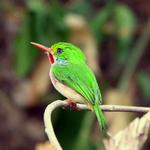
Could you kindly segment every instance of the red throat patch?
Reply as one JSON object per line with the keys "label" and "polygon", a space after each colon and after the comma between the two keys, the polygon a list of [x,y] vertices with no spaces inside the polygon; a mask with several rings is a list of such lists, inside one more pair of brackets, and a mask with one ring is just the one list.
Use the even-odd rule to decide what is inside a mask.
{"label": "red throat patch", "polygon": [[50,63],[53,64],[54,62],[54,58],[52,54],[50,53],[48,53],[48,58]]}

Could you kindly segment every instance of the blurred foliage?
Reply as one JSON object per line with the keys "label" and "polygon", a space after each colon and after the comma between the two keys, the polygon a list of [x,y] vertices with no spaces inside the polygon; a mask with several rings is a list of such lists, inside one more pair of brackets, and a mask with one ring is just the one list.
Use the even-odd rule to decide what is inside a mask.
{"label": "blurred foliage", "polygon": [[119,5],[117,4],[114,8],[114,13],[113,18],[114,16],[115,31],[117,39],[117,46],[116,59],[118,64],[124,64],[127,59],[131,48],[131,44],[133,40],[133,35],[136,28],[136,18],[134,14],[133,13],[130,8],[125,5]]}
{"label": "blurred foliage", "polygon": [[[15,65],[16,73],[20,76],[24,76],[30,72],[33,67],[33,65],[37,60],[39,52],[34,49],[31,45],[25,43],[30,43],[30,41],[37,41],[37,42],[51,45],[53,43],[57,41],[65,41],[69,35],[69,31],[68,27],[64,24],[64,17],[67,13],[65,8],[57,1],[51,3],[51,5],[47,5],[41,1],[30,0],[32,1],[27,1],[27,9],[24,15],[25,16],[22,22],[22,26],[19,31],[18,35],[17,35],[14,47],[16,47],[15,61]],[[99,11],[94,19],[90,21],[91,30],[94,34],[96,39],[99,43],[107,36],[107,32],[111,32],[111,34],[116,36],[117,40],[117,52],[115,58],[118,64],[124,64],[126,60],[129,53],[130,46],[133,38],[133,34],[136,27],[135,24],[136,24],[135,17],[130,9],[126,6],[122,4],[109,3]],[[90,11],[86,12],[91,9],[90,1],[81,0],[81,2],[75,1],[69,9],[69,11],[83,15],[88,18]],[[112,22],[111,26],[108,26],[108,29],[106,28],[110,21]],[[20,47],[24,47],[20,51]]]}
{"label": "blurred foliage", "polygon": [[23,21],[22,20],[22,25],[16,38],[14,46],[16,49],[15,56],[14,61],[15,59],[15,68],[17,75],[21,76],[22,77],[29,73],[33,67],[39,55],[39,51],[35,50],[35,48],[29,44],[31,43],[29,42],[34,41],[50,45],[55,42],[58,41],[66,40],[67,38],[69,29],[65,26],[63,19],[64,13],[64,11],[60,4],[56,2],[53,2],[53,4],[49,6],[46,6],[42,1],[30,0],[31,1],[27,1],[27,9],[24,15],[25,15]]}
{"label": "blurred foliage", "polygon": [[94,34],[96,38],[97,42],[101,42],[104,38],[104,36],[106,33],[105,34],[104,29],[106,25],[106,24],[109,20],[111,12],[110,14],[110,10],[112,10],[108,8],[111,8],[107,6],[107,7],[102,8],[97,14],[91,23],[91,29]]}
{"label": "blurred foliage", "polygon": [[137,78],[138,84],[142,93],[147,100],[149,100],[150,98],[150,75],[143,72],[139,72],[141,73],[138,73]]}
{"label": "blurred foliage", "polygon": [[136,18],[130,8],[123,4],[113,3],[109,3],[99,11],[94,19],[91,23],[91,28],[99,44],[100,40],[101,42],[111,34],[112,35],[116,37],[117,41],[116,50],[117,50],[115,58],[116,62],[121,65],[124,64],[128,56],[131,44],[133,39],[133,35],[136,28]]}
{"label": "blurred foliage", "polygon": [[68,10],[73,13],[82,15],[86,17],[89,16],[90,12],[91,14],[92,9],[92,5],[90,0],[74,0],[76,1],[72,1],[72,3],[70,7],[69,6]]}

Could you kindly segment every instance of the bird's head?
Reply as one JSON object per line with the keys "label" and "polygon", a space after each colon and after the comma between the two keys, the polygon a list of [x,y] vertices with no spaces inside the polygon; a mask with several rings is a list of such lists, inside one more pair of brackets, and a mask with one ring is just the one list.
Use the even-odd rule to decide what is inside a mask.
{"label": "bird's head", "polygon": [[85,57],[81,50],[77,47],[70,43],[62,42],[57,43],[51,46],[50,48],[43,45],[37,43],[31,42],[31,44],[40,49],[44,51],[48,56],[49,60],[51,64],[55,63],[58,60],[65,60],[69,62],[83,62],[85,61]]}

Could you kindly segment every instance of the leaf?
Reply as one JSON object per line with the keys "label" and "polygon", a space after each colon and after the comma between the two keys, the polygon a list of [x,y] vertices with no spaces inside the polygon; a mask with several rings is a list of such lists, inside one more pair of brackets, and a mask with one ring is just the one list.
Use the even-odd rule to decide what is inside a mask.
{"label": "leaf", "polygon": [[149,133],[150,129],[150,112],[148,112],[141,118],[137,118],[130,123],[129,126],[122,130],[112,137],[106,140],[104,140],[104,145],[106,150],[119,150],[117,149],[126,150],[140,150],[142,149],[144,144],[148,138]]}
{"label": "leaf", "polygon": [[101,41],[103,37],[103,31],[104,27],[106,24],[110,16],[110,12],[108,8],[110,7],[104,7],[104,8],[100,10],[94,19],[92,20],[91,25],[91,29],[93,32],[98,42],[99,40]]}
{"label": "leaf", "polygon": [[136,28],[136,18],[131,9],[126,6],[121,4],[117,4],[114,8],[113,21],[114,21],[115,29],[115,33],[117,37],[117,50],[116,57],[117,63],[122,64],[124,64],[128,56],[130,48],[131,43],[133,39],[133,35]]}
{"label": "leaf", "polygon": [[24,22],[22,26],[22,29],[18,34],[15,40],[15,51],[16,49],[15,54],[15,61],[14,59],[15,63],[15,68],[16,74],[20,76],[24,76],[28,71],[30,67],[30,47],[29,45],[30,41],[29,24],[29,19],[27,15],[26,18],[25,17]]}
{"label": "leaf", "polygon": [[80,149],[82,150],[86,149],[86,150],[90,149],[90,145],[89,141],[90,143],[90,138],[89,138],[92,126],[93,123],[95,118],[94,114],[90,113],[92,112],[87,112],[84,116],[84,118],[83,118],[79,133],[77,137],[77,139],[74,144],[73,149],[74,150]]}
{"label": "leaf", "polygon": [[67,26],[65,25],[64,21],[64,17],[66,13],[65,9],[62,6],[59,2],[55,1],[53,1],[49,7],[48,13],[46,17],[46,21],[47,21],[44,26],[45,31],[46,35],[47,38],[48,36],[48,40],[50,45],[55,43],[56,42],[61,41],[65,41],[67,40],[69,31]]}
{"label": "leaf", "polygon": [[139,73],[138,73],[137,77],[137,81],[142,94],[143,94],[146,99],[150,99],[150,76],[147,74],[143,72]]}
{"label": "leaf", "polygon": [[16,50],[15,53],[15,59],[14,57],[15,62],[14,66],[16,71],[16,74],[21,77],[23,77],[29,73],[32,70],[33,66],[37,60],[38,57],[40,52],[37,49],[30,45],[30,41],[35,41],[46,45],[47,44],[53,44],[54,42],[63,41],[67,39],[68,35],[68,28],[65,24],[63,18],[64,14],[64,10],[58,2],[53,2],[49,10],[49,5],[46,6],[42,1],[30,0],[31,1],[27,1],[27,8],[28,6],[27,12],[23,21],[21,29],[17,36],[15,40],[15,44],[14,45]]}
{"label": "leaf", "polygon": [[92,12],[89,10],[92,10],[91,5],[92,7],[91,1],[87,0],[75,0],[77,1],[73,1],[73,3],[70,7],[69,10],[71,10],[71,12],[75,13],[73,14],[77,14],[81,15],[86,16]]}

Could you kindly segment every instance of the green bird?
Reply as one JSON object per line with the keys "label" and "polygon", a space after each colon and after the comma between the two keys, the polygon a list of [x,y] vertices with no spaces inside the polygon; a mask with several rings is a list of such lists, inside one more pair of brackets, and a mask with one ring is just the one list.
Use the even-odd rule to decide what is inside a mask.
{"label": "green bird", "polygon": [[96,79],[94,74],[91,69],[90,69],[86,63],[86,59],[85,56],[81,50],[77,47],[70,43],[62,42],[57,43],[51,46],[51,48],[42,45],[37,43],[31,42],[31,44],[41,49],[47,53],[50,64],[51,64],[50,71],[49,75],[53,85],[57,90],[59,92],[64,96],[70,100],[75,103],[82,103],[88,105],[91,109],[91,110],[95,112],[97,118],[101,129],[105,129],[106,125],[105,117],[104,116],[100,107],[100,105],[102,101],[100,90]]}

